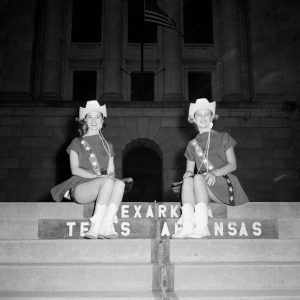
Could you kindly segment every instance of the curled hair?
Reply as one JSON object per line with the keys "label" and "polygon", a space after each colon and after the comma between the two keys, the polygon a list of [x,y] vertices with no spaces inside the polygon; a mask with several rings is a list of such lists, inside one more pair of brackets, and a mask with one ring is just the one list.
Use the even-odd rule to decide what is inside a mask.
{"label": "curled hair", "polygon": [[[79,119],[78,117],[76,118],[75,119],[75,120],[78,124],[78,129],[79,135],[80,137],[86,134],[88,130],[88,126],[84,117],[84,119]],[[101,116],[103,121],[102,125],[102,129],[104,129],[106,127],[107,123],[106,119],[101,112]]]}

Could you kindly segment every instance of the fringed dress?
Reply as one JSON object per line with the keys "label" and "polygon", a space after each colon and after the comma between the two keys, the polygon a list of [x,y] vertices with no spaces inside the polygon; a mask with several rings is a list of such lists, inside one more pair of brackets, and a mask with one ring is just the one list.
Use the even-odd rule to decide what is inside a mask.
{"label": "fringed dress", "polygon": [[[109,160],[109,156],[106,151],[100,138],[99,135],[91,135],[93,136],[78,137],[74,138],[66,150],[70,156],[71,149],[77,153],[79,161],[79,167],[85,169],[94,173],[94,169],[92,166],[91,155],[95,154],[100,167],[101,174],[106,174],[108,166]],[[84,178],[79,176],[72,176],[67,180],[52,188],[51,191],[52,196],[55,201],[61,201],[67,195],[69,190],[73,188],[82,183],[87,182],[93,179],[88,178]],[[114,156],[114,152],[112,144],[108,142],[109,147],[111,156]]]}
{"label": "fringed dress", "polygon": [[[200,133],[192,140],[188,144],[184,155],[188,160],[196,162],[198,173],[202,173],[210,171],[221,168],[227,164],[226,152],[229,148],[234,147],[237,143],[228,133],[224,132],[211,131],[209,149],[207,157],[204,156],[208,138],[208,132]],[[225,176],[217,176],[215,183],[211,186],[209,188],[216,198],[221,202],[228,205],[239,205],[248,202],[249,200],[238,179],[234,174],[228,174]]]}

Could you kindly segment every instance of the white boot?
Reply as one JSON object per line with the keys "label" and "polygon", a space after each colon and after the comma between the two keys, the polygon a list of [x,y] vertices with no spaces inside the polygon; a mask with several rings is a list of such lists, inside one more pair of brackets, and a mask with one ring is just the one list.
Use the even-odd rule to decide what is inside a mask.
{"label": "white boot", "polygon": [[183,225],[179,232],[172,235],[172,239],[179,239],[186,238],[191,234],[193,233],[194,227],[194,212],[193,207],[189,204],[184,204],[182,207],[182,223]]}
{"label": "white boot", "polygon": [[201,202],[195,205],[195,221],[196,225],[193,232],[189,235],[188,234],[188,238],[192,238],[199,239],[208,236],[210,236],[210,233],[208,227],[208,208],[206,204],[202,202]]}
{"label": "white boot", "polygon": [[89,229],[87,233],[85,233],[84,238],[91,239],[97,239],[97,235],[98,237],[100,227],[103,220],[106,209],[106,205],[104,204],[97,204],[96,202],[95,211],[93,217],[91,218],[90,219],[91,224]]}
{"label": "white boot", "polygon": [[118,234],[115,230],[113,223],[114,220],[117,212],[118,208],[114,203],[110,203],[107,207],[106,211],[105,216],[101,225],[100,228],[98,236],[99,239],[103,238],[112,239],[118,238]]}

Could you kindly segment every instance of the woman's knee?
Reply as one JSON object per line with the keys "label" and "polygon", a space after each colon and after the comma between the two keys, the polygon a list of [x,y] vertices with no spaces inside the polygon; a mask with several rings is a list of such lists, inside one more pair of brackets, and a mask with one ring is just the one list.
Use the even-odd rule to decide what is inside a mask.
{"label": "woman's knee", "polygon": [[188,188],[193,188],[194,182],[192,177],[187,177],[189,178],[184,178],[183,181],[183,187]]}
{"label": "woman's knee", "polygon": [[124,190],[125,188],[125,184],[122,180],[116,179],[114,182],[114,188],[116,188],[120,190]]}
{"label": "woman's knee", "polygon": [[113,188],[114,184],[114,179],[110,177],[105,177],[102,179],[104,179],[102,184],[104,185],[102,186],[109,187]]}
{"label": "woman's knee", "polygon": [[206,187],[206,182],[204,177],[200,174],[198,174],[194,176],[194,185],[197,186],[202,185],[200,186],[205,185]]}

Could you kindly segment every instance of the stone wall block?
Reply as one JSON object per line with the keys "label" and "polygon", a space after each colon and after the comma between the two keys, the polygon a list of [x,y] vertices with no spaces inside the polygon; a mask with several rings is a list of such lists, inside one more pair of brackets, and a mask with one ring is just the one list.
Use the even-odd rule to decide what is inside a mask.
{"label": "stone wall block", "polygon": [[127,109],[122,109],[122,116],[127,117],[141,117],[139,116],[143,115],[144,109],[140,108],[125,108]]}
{"label": "stone wall block", "polygon": [[37,137],[31,136],[33,137],[25,137],[21,138],[22,143],[20,144],[24,147],[48,147],[49,145],[49,141],[47,137]]}
{"label": "stone wall block", "polygon": [[175,128],[173,127],[179,128],[177,127],[182,127],[182,123],[183,123],[181,118],[171,117],[168,118],[164,117],[162,118],[161,119],[161,127],[168,127]]}
{"label": "stone wall block", "polygon": [[125,122],[125,126],[132,140],[136,139],[139,135],[138,134],[137,123],[137,119],[135,118],[126,117],[124,121]]}
{"label": "stone wall block", "polygon": [[44,169],[55,169],[56,167],[56,160],[52,158],[46,158],[42,159],[41,167]]}
{"label": "stone wall block", "polygon": [[108,118],[109,126],[115,127],[116,126],[124,126],[124,118],[120,117],[110,117]]}
{"label": "stone wall block", "polygon": [[145,108],[143,111],[143,116],[148,117],[161,117],[165,114],[164,113],[162,109],[157,109]]}
{"label": "stone wall block", "polygon": [[68,118],[72,117],[73,118],[74,116],[74,119],[79,116],[79,111],[77,107],[67,108],[61,108],[57,107],[59,108],[54,108],[53,111],[49,110],[48,112],[49,114],[48,116],[64,117],[68,117]]}
{"label": "stone wall block", "polygon": [[[1,120],[3,116],[4,117],[5,117],[13,114],[14,110],[14,108],[9,108],[1,107],[0,112]],[[0,123],[1,125],[1,121],[0,119]]]}
{"label": "stone wall block", "polygon": [[148,129],[149,125],[149,118],[145,117],[140,117],[142,118],[137,118],[137,126],[138,134],[140,138],[146,138],[147,136]]}
{"label": "stone wall block", "polygon": [[218,108],[218,106],[216,112],[220,118],[222,118],[229,117],[231,113],[231,109],[227,108]]}
{"label": "stone wall block", "polygon": [[281,109],[278,109],[274,108],[270,110],[271,112],[271,116],[275,118],[288,118],[292,115],[291,114],[289,111],[285,111]]}
{"label": "stone wall block", "polygon": [[10,192],[12,190],[17,190],[18,188],[17,180],[13,179],[5,179],[1,182],[0,189],[1,190],[5,191],[5,190]]}
{"label": "stone wall block", "polygon": [[8,202],[6,196],[6,192],[2,191],[0,191],[0,202]]}
{"label": "stone wall block", "polygon": [[169,108],[167,109],[163,109],[163,116],[168,117],[186,117],[187,120],[188,115],[188,111],[183,109],[173,108]]}
{"label": "stone wall block", "polygon": [[261,121],[261,126],[264,127],[269,127],[282,128],[283,126],[283,120],[280,118],[263,118]]}
{"label": "stone wall block", "polygon": [[43,119],[43,124],[46,126],[59,126],[61,125],[60,120],[60,118],[58,117],[47,117]]}
{"label": "stone wall block", "polygon": [[34,179],[50,179],[54,177],[55,175],[55,170],[45,169],[31,169],[29,173],[29,178]]}
{"label": "stone wall block", "polygon": [[10,127],[18,126],[22,125],[22,118],[17,118],[19,117],[14,118],[11,116],[5,116],[0,118],[0,126],[12,126]]}
{"label": "stone wall block", "polygon": [[154,139],[154,138],[160,129],[161,127],[161,118],[159,117],[151,117],[149,121],[149,125],[148,129],[147,136],[149,139]]}
{"label": "stone wall block", "polygon": [[21,158],[20,161],[20,168],[25,168],[29,169],[36,168],[42,168],[42,160],[41,158],[33,157],[29,159],[27,158]]}
{"label": "stone wall block", "polygon": [[251,118],[240,118],[240,123],[241,127],[247,127],[254,128],[261,127],[261,119],[259,118],[249,117]]}
{"label": "stone wall block", "polygon": [[121,127],[119,127],[114,130],[116,130],[116,134],[115,137],[119,138],[124,144],[128,144],[131,140],[129,133],[127,129],[128,128]]}
{"label": "stone wall block", "polygon": [[235,118],[229,117],[231,118],[225,118],[224,121],[224,126],[227,127],[238,127],[242,126],[240,124],[240,120],[239,118]]}
{"label": "stone wall block", "polygon": [[273,129],[272,132],[274,137],[285,138],[290,138],[291,136],[291,134],[290,129],[286,128],[275,128],[277,129]]}
{"label": "stone wall block", "polygon": [[251,116],[254,117],[272,117],[272,113],[270,109],[266,108],[251,108]]}
{"label": "stone wall block", "polygon": [[13,115],[16,116],[22,116],[26,117],[39,116],[38,114],[35,114],[33,108],[28,108],[24,107],[21,109],[16,108],[13,112]]}
{"label": "stone wall block", "polygon": [[0,179],[6,179],[8,175],[8,169],[7,168],[3,169],[5,168],[0,168]]}
{"label": "stone wall block", "polygon": [[246,138],[239,138],[238,143],[239,141],[239,147],[242,148],[260,149],[262,148],[263,143],[262,139],[258,138],[250,138],[244,137]]}
{"label": "stone wall block", "polygon": [[25,169],[21,167],[17,169],[8,169],[8,173],[7,174],[8,178],[13,179],[23,179],[28,178],[29,173],[30,169],[27,168]]}
{"label": "stone wall block", "polygon": [[15,169],[20,167],[20,160],[17,158],[0,158],[0,169]]}
{"label": "stone wall block", "polygon": [[251,113],[251,110],[250,110],[246,108],[234,108],[230,110],[230,117],[250,117]]}
{"label": "stone wall block", "polygon": [[[38,116],[51,117],[55,116],[59,116],[58,112],[57,111],[58,109],[50,107],[35,107],[32,111],[32,115]],[[68,113],[69,114],[71,113],[67,110],[69,109],[64,108],[63,111]]]}
{"label": "stone wall block", "polygon": [[38,127],[34,127],[32,131],[32,135],[39,137],[49,137],[53,135],[53,131],[51,127],[39,126]]}
{"label": "stone wall block", "polygon": [[19,125],[26,126],[36,126],[43,125],[44,119],[43,117],[33,116],[35,117],[23,117],[19,120],[21,120],[21,124]]}
{"label": "stone wall block", "polygon": [[274,138],[270,137],[268,138],[264,138],[263,141],[263,147],[268,149],[269,148],[275,148],[273,147],[282,148],[288,148],[291,146],[291,142],[290,139],[286,138]]}
{"label": "stone wall block", "polygon": [[283,169],[285,168],[285,164],[284,161],[280,160],[273,161],[275,160],[271,158],[265,158],[263,162],[264,162],[264,168],[269,169]]}
{"label": "stone wall block", "polygon": [[13,128],[8,126],[2,126],[4,127],[0,127],[0,137],[7,136],[12,136],[13,134]]}
{"label": "stone wall block", "polygon": [[250,172],[250,169],[252,173],[253,169],[259,169],[264,167],[263,160],[264,159],[256,158],[254,159],[242,160],[238,160],[238,168],[241,169],[249,169]]}

